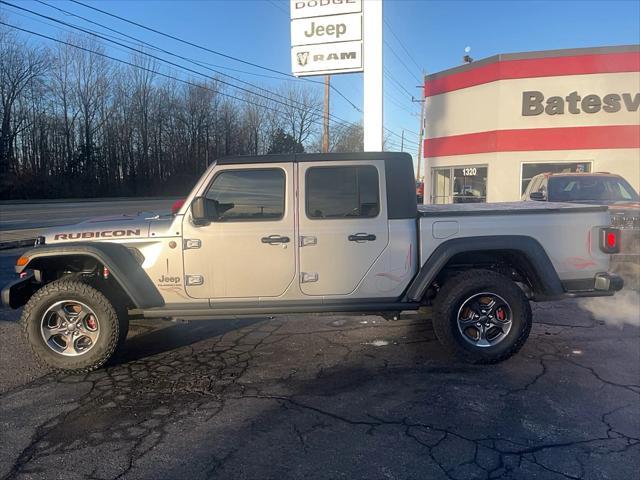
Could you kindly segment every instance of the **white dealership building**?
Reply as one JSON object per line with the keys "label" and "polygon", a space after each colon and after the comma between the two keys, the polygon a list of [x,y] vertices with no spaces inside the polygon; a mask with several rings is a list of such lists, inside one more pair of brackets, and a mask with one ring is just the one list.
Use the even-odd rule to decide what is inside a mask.
{"label": "white dealership building", "polygon": [[640,190],[640,45],[547,51],[498,55],[427,76],[425,86],[426,110],[426,137],[424,148],[425,203],[480,202],[518,201],[532,176],[545,172],[603,171],[620,174],[630,182],[636,190]]}

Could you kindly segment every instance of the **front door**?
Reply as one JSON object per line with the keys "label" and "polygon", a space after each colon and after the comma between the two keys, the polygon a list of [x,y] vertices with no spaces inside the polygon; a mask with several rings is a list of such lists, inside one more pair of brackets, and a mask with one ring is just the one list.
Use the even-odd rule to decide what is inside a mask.
{"label": "front door", "polygon": [[187,294],[192,298],[209,299],[276,297],[284,293],[295,277],[295,237],[293,181],[293,164],[280,164],[276,166],[264,165],[231,165],[218,168],[204,196],[212,206],[208,225],[196,226],[187,213],[183,224],[185,282]]}
{"label": "front door", "polygon": [[331,166],[319,162],[299,163],[299,179],[300,191],[299,214],[300,287],[304,295],[347,295],[353,292],[376,260],[387,246],[389,236],[385,196],[385,170],[383,161],[361,162],[345,162]]}

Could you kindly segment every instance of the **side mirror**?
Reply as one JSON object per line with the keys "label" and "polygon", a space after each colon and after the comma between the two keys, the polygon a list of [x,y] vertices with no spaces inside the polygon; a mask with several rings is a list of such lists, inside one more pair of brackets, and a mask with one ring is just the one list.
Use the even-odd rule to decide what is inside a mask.
{"label": "side mirror", "polygon": [[535,192],[531,192],[529,196],[530,199],[536,201],[544,201],[547,199],[546,198],[545,194],[539,191],[533,191]]}
{"label": "side mirror", "polygon": [[211,218],[215,218],[217,216],[213,210],[216,210],[215,203],[206,201],[208,200],[204,197],[196,197],[191,204],[191,213],[194,225],[204,226],[209,224]]}

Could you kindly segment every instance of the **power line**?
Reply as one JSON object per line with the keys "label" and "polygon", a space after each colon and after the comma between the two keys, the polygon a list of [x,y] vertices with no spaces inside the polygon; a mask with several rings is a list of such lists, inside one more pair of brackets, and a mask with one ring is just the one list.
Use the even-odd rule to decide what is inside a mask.
{"label": "power line", "polygon": [[[115,40],[111,40],[95,32],[60,20],[10,3],[3,0],[0,0],[0,3],[19,9],[78,30],[128,49],[140,54],[145,55],[154,59],[182,69],[202,76],[208,79],[208,75],[184,66],[121,43]],[[243,80],[201,65],[194,61],[163,49],[154,47],[155,49],[167,54],[195,64],[201,67],[221,75],[226,76],[235,80],[289,101],[297,103],[299,105],[303,105],[295,100]],[[250,94],[265,98],[288,107],[296,108],[295,106],[260,94],[251,90],[241,87],[220,79],[215,79],[220,83]],[[332,116],[342,123],[347,121],[332,114]],[[129,37],[144,44],[149,45],[145,42],[134,37]],[[116,29],[112,31],[119,33]],[[100,25],[95,22],[90,22],[95,24]]]}
{"label": "power line", "polygon": [[385,17],[384,22],[386,26],[387,26],[389,30],[408,56],[412,61],[416,67],[417,67],[418,71],[422,73],[423,69],[420,66],[416,61],[404,44],[396,34],[390,24]]}
{"label": "power line", "polygon": [[287,15],[289,15],[289,11],[288,13],[282,6],[277,4],[276,2],[272,0],[268,0],[269,3],[273,6],[281,11]]}
{"label": "power line", "polygon": [[[205,51],[258,68],[262,69],[288,77],[298,78],[290,74],[257,64],[220,52],[211,49],[180,38],[170,34],[165,33],[153,28],[111,13],[76,0],[69,0],[74,3],[117,19],[152,32]],[[362,110],[360,109],[335,87],[331,84],[331,88],[350,104],[353,108],[362,114]],[[323,85],[324,83],[319,81],[303,78],[303,80]],[[400,135],[386,127],[383,129],[399,137]],[[396,56],[395,51],[385,42]],[[399,56],[398,59],[402,62]]]}
{"label": "power line", "polygon": [[[192,42],[158,30],[120,16],[76,0],[69,0],[74,3],[133,25],[182,43],[208,52],[213,54],[257,68],[288,77],[299,79],[293,75],[285,72],[282,72],[272,68],[263,66],[231,55],[202,46]],[[362,110],[360,109],[335,87],[333,85],[331,88],[361,114]],[[323,82],[302,77],[301,80],[323,85]]]}
{"label": "power line", "polygon": [[395,78],[385,67],[384,71],[384,75],[390,80],[391,80],[394,85],[400,90],[405,93],[410,97],[408,98],[413,98],[413,95]]}
{"label": "power line", "polygon": [[403,103],[397,100],[397,99],[393,97],[387,92],[385,95],[385,100],[389,101],[398,108],[410,114],[412,114],[417,113],[410,110],[402,104]]}
{"label": "power line", "polygon": [[418,138],[419,138],[419,134],[414,132],[413,130],[403,127],[402,128],[405,132],[413,135]]}
{"label": "power line", "polygon": [[[394,135],[400,139],[402,140],[403,138],[401,135],[385,127],[384,129],[390,133],[390,134]],[[418,145],[418,143],[414,141],[409,140],[406,138],[404,138],[404,142],[406,143],[410,143],[417,147]],[[396,141],[396,142],[398,141],[394,139],[390,139]]]}
{"label": "power line", "polygon": [[[151,73],[198,88],[213,92],[213,93],[268,110],[281,114],[285,114],[285,112],[268,106],[259,104],[250,100],[216,90],[205,85],[196,83],[168,74],[123,60],[104,53],[100,52],[65,41],[57,39],[53,37],[39,33],[1,21],[0,25],[2,25],[58,43],[62,44],[120,63]],[[310,120],[311,123],[322,124],[320,120]]]}
{"label": "power line", "polygon": [[[422,82],[418,78],[395,51],[387,41],[385,39],[384,43],[389,49],[391,52],[398,60],[415,80],[419,83]],[[70,1],[74,1],[76,0],[72,0]]]}
{"label": "power line", "polygon": [[[123,36],[132,40],[137,44],[141,43],[157,51],[161,51],[163,50],[145,41],[121,32],[77,14],[58,7],[40,0],[34,0],[43,5],[56,10],[66,15],[75,17],[87,22]],[[206,65],[220,69],[264,78],[275,79],[280,81],[293,82],[297,82],[302,80],[296,77],[292,78],[284,78],[277,76],[253,72],[246,70],[238,69],[218,64],[215,64],[201,60],[190,59],[187,57],[181,57],[190,62],[203,66]],[[226,75],[232,78],[230,75]]]}
{"label": "power line", "polygon": [[[147,69],[138,65],[97,52],[44,35],[31,31],[0,22],[6,25],[16,29],[60,43],[65,43],[70,46],[94,53],[118,62],[122,63],[154,73],[175,80],[212,91],[215,93],[283,114],[284,112],[252,102],[248,100],[244,99],[209,88],[160,72],[151,69]],[[193,73],[209,78],[209,76],[197,71],[170,61],[133,48],[102,36],[99,34],[45,15],[26,9],[22,7],[18,7],[3,0],[0,0],[0,3],[4,3],[18,9],[25,10],[40,16],[85,32],[86,33],[97,36],[106,40],[155,59]],[[158,31],[150,27],[145,26],[116,15],[82,3],[76,0],[69,0],[78,4],[140,27],[159,34],[206,51],[234,59],[236,58],[209,49]],[[246,91],[251,94],[289,107],[293,106],[274,99],[243,88],[218,79],[220,83],[227,84],[237,89]],[[297,78],[291,75],[239,59],[238,61],[283,75],[288,77]],[[387,127],[383,127],[384,130],[401,139],[400,135]],[[351,103],[342,93],[335,89],[335,91],[348,101],[348,102],[361,113],[361,110]],[[333,120],[332,121],[339,124],[352,123],[343,119],[339,119],[339,121]],[[199,64],[187,58],[167,52],[170,54],[177,56],[193,63]],[[313,83],[323,84],[315,80],[304,79]],[[230,77],[235,78],[220,72],[216,72]],[[100,23],[92,22],[92,23],[102,26]],[[129,36],[137,41],[142,41],[133,37]],[[320,124],[319,120],[312,123]],[[239,82],[250,83],[242,81],[238,79]],[[158,50],[157,46],[152,48]],[[331,115],[335,118],[339,118],[334,115]],[[78,15],[72,14],[76,16],[80,18]],[[116,29],[115,32],[120,33]]]}

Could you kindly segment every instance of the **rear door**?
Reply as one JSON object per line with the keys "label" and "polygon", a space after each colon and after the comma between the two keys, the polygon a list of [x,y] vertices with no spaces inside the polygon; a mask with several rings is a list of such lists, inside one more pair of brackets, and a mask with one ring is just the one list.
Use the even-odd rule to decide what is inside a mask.
{"label": "rear door", "polygon": [[327,295],[348,295],[354,291],[367,272],[386,247],[389,239],[386,202],[381,200],[386,198],[384,161],[355,161],[351,162],[336,162],[329,165],[322,162],[304,162],[299,164],[299,236],[300,287],[303,294],[312,296]]}

